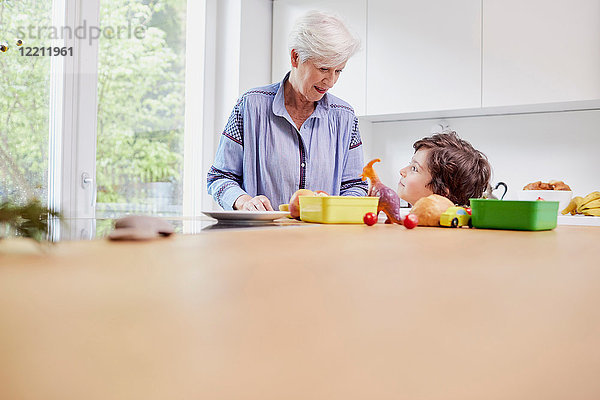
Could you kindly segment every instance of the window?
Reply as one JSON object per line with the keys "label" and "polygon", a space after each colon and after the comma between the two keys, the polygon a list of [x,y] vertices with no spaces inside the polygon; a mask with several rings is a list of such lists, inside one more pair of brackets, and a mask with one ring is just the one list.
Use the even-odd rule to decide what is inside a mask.
{"label": "window", "polygon": [[102,32],[99,40],[97,148],[96,167],[97,195],[96,217],[117,217],[127,213],[139,213],[169,216],[182,215],[183,191],[183,152],[185,113],[186,22],[186,0],[100,0],[100,28]]}
{"label": "window", "polygon": [[[0,0],[0,75],[0,196],[23,201],[35,196],[70,219],[117,217],[130,213],[176,216],[198,214],[204,178],[202,174],[202,125],[205,1],[168,0]],[[59,56],[39,53],[37,57],[28,57],[21,48],[67,48],[67,53]],[[188,34],[196,41],[193,52],[185,48]],[[71,223],[72,232],[89,231]],[[196,112],[185,115],[186,101]],[[195,21],[188,30],[187,19]],[[194,74],[186,74],[186,68],[194,70]]]}

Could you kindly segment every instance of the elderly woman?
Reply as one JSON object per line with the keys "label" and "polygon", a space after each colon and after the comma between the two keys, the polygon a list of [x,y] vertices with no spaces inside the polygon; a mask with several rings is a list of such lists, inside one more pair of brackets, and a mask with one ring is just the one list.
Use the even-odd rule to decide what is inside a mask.
{"label": "elderly woman", "polygon": [[363,164],[362,144],[358,128],[358,120],[351,106],[327,92],[335,85],[347,61],[357,50],[360,43],[349,31],[342,21],[334,16],[320,12],[310,12],[297,21],[290,34],[289,44],[291,68],[281,82],[248,91],[239,98],[222,134],[214,162],[207,176],[208,191],[225,210],[270,211],[289,200],[297,189],[323,190],[332,195],[366,196],[368,186],[359,177]]}

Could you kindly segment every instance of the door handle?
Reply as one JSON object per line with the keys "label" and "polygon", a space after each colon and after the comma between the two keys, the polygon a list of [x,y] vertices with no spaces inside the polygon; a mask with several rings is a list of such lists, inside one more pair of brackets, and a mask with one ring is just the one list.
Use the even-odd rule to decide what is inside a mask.
{"label": "door handle", "polygon": [[94,189],[92,193],[91,194],[91,203],[90,205],[93,209],[95,206],[96,197],[97,193],[96,192],[97,188],[92,177],[86,172],[83,172],[81,176],[81,185],[83,189],[88,189],[89,185],[94,185]]}
{"label": "door handle", "polygon": [[81,184],[82,188],[87,189],[87,186],[93,182],[93,180],[87,172],[83,172],[81,176]]}

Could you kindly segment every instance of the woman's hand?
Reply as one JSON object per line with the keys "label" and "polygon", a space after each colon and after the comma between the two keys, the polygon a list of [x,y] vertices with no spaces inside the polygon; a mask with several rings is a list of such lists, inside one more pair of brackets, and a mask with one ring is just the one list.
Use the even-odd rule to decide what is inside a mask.
{"label": "woman's hand", "polygon": [[235,201],[234,205],[234,209],[238,210],[257,211],[274,211],[271,204],[269,199],[263,195],[252,197],[246,194],[241,196]]}

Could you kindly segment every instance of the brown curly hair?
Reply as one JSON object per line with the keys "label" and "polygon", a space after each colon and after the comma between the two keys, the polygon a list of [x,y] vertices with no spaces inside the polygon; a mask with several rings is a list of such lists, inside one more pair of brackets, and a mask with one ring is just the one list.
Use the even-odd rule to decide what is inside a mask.
{"label": "brown curly hair", "polygon": [[422,149],[430,149],[427,159],[427,166],[432,178],[427,187],[435,193],[447,197],[454,203],[460,205],[469,205],[469,198],[481,198],[488,185],[491,177],[491,167],[485,155],[476,149],[468,142],[459,138],[455,131],[433,135],[422,139],[413,144],[415,152]]}

